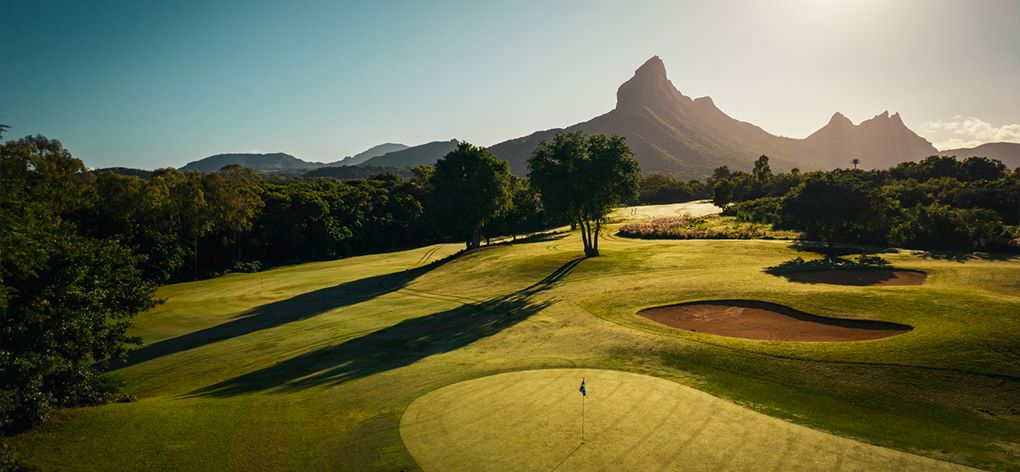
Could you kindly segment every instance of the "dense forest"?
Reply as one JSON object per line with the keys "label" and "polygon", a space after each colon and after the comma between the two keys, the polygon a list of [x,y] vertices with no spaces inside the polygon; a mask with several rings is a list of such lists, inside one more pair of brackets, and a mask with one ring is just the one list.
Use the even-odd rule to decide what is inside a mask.
{"label": "dense forest", "polygon": [[718,168],[710,180],[713,203],[726,208],[724,214],[734,215],[740,221],[767,223],[777,227],[804,231],[804,239],[825,241],[830,247],[837,242],[940,251],[1016,251],[1020,235],[1020,172],[1007,169],[1001,162],[981,157],[971,157],[961,160],[951,156],[932,156],[919,162],[905,162],[886,170],[839,169],[826,172],[801,173],[794,170],[788,173],[772,174],[767,157],[763,156],[756,163],[752,173],[731,172],[725,167]]}
{"label": "dense forest", "polygon": [[436,165],[357,178],[261,176],[236,164],[205,174],[167,168],[132,176],[113,170],[91,171],[57,141],[36,135],[6,142],[0,148],[0,223],[2,227],[2,278],[0,302],[0,434],[11,434],[37,423],[53,408],[118,399],[115,387],[98,374],[106,361],[119,357],[137,340],[126,335],[132,317],[158,303],[154,296],[158,285],[283,264],[332,259],[439,242],[460,241],[470,250],[492,237],[521,235],[567,224],[581,228],[586,256],[598,255],[598,233],[612,205],[669,203],[709,198],[739,220],[801,230],[806,239],[936,250],[1015,251],[1020,221],[1020,175],[995,160],[933,156],[920,162],[906,162],[888,170],[773,173],[763,155],[749,174],[720,167],[706,181],[684,181],[658,174],[642,176],[623,138],[569,133],[541,145],[529,162],[531,179],[512,175],[507,164],[486,150],[462,142]]}

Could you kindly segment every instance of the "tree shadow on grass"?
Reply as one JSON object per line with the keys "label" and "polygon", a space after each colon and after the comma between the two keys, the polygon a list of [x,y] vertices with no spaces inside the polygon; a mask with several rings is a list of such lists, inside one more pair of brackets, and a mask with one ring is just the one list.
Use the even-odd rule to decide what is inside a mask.
{"label": "tree shadow on grass", "polygon": [[[836,244],[832,249],[817,241],[795,240],[788,247],[803,252],[812,252],[827,257],[837,257],[855,254],[867,255],[876,254],[891,254],[898,253],[899,249],[890,247]],[[961,263],[975,260],[992,261],[1007,261],[1020,259],[1017,254],[940,250],[910,250],[910,255],[926,259],[952,261]]]}
{"label": "tree shadow on grass", "polygon": [[783,262],[775,266],[767,267],[763,271],[770,274],[783,276],[798,272],[846,269],[880,269],[889,267],[889,262],[880,256],[862,255],[855,259],[830,255],[817,259],[805,259],[798,257]]}
{"label": "tree shadow on grass", "polygon": [[579,258],[570,261],[538,282],[517,292],[483,302],[464,305],[456,308],[416,318],[408,319],[358,338],[315,350],[262,369],[214,384],[190,393],[199,396],[226,397],[261,391],[290,392],[322,385],[330,386],[409,365],[433,355],[452,351],[499,332],[520,322],[553,303],[553,300],[533,301],[531,297],[554,286],[584,258]]}
{"label": "tree shadow on grass", "polygon": [[828,247],[823,243],[817,241],[801,240],[794,240],[788,247],[800,252],[809,252],[818,254],[827,257],[838,257],[856,254],[866,255],[871,254],[895,253],[898,251],[894,248],[848,244],[836,244],[832,247]]}
{"label": "tree shadow on grass", "polygon": [[978,252],[941,251],[927,250],[916,250],[911,252],[911,255],[925,259],[944,260],[962,263],[975,260],[994,261],[1007,261],[1016,259],[1020,259],[1020,256],[1007,254]]}
{"label": "tree shadow on grass", "polygon": [[231,321],[145,346],[131,353],[125,361],[111,362],[107,370],[114,370],[221,341],[246,335],[254,332],[313,317],[335,309],[360,303],[392,291],[400,289],[425,273],[445,263],[445,259],[417,268],[360,279],[301,294],[291,298],[259,306],[239,314]]}
{"label": "tree shadow on grass", "polygon": [[558,231],[555,230],[551,231],[536,233],[523,237],[518,238],[510,242],[521,244],[521,243],[544,242],[564,239],[570,235],[570,231]]}

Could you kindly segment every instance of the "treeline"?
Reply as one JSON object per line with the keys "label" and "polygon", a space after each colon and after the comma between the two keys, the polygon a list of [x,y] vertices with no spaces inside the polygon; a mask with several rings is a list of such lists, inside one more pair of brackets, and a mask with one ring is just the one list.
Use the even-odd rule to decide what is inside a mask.
{"label": "treeline", "polygon": [[772,174],[767,157],[761,156],[751,173],[733,172],[723,166],[709,179],[714,204],[726,207],[725,213],[736,216],[738,220],[773,224],[777,227],[805,231],[805,238],[824,241],[830,246],[837,242],[894,246],[926,250],[999,251],[1015,250],[1020,233],[1020,173],[1010,170],[999,161],[976,156],[961,160],[955,157],[933,156],[918,162],[906,162],[886,170],[839,170],[803,173],[794,170],[788,173]]}
{"label": "treeline", "polygon": [[[214,173],[182,172],[172,168],[158,169],[147,179],[108,171],[90,172],[55,141],[36,136],[6,143],[3,148],[5,163],[18,161],[30,176],[62,195],[74,195],[73,201],[60,205],[58,216],[82,236],[115,241],[141,257],[140,270],[149,281],[157,283],[206,277],[229,271],[252,271],[264,266],[327,259],[438,242],[466,240],[452,221],[463,218],[452,206],[466,198],[465,194],[444,195],[449,185],[436,185],[435,168],[426,165],[409,171],[410,178],[386,172],[361,179],[278,177],[264,179],[251,170],[231,164]],[[506,175],[506,202],[478,228],[480,238],[521,234],[539,230],[556,222],[545,215],[537,193],[529,187],[527,179]],[[66,168],[59,175],[49,171],[59,158]],[[46,190],[34,196],[39,199],[58,198]],[[478,180],[467,182],[467,190],[478,192]]]}

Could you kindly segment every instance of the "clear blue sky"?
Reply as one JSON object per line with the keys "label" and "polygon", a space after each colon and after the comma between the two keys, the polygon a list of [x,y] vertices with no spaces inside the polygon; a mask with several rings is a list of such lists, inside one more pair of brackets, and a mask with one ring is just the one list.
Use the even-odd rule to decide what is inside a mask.
{"label": "clear blue sky", "polygon": [[561,1],[367,2],[346,4],[334,1],[98,1],[0,0],[0,122],[12,125],[9,137],[40,133],[58,139],[90,166],[173,167],[218,152],[288,152],[306,160],[332,161],[382,142],[420,143],[457,137],[484,146],[539,130],[581,122],[613,108],[616,88],[649,56],[660,55],[674,84],[689,97],[710,95],[724,112],[778,134],[802,138],[824,124],[837,109],[856,122],[887,110],[900,112],[906,124],[938,145],[1020,139],[1020,2],[1013,0],[797,0],[688,2],[674,1]]}

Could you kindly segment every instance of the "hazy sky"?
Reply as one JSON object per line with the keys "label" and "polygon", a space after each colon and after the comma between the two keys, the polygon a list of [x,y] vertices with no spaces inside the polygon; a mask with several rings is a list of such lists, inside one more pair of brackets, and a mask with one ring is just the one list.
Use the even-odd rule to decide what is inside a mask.
{"label": "hazy sky", "polygon": [[674,84],[688,97],[710,95],[725,113],[780,135],[803,137],[825,124],[834,111],[841,111],[856,123],[887,110],[900,113],[908,126],[940,147],[1000,140],[1020,142],[1020,0],[923,0],[569,1],[362,2],[345,4],[334,1],[98,1],[0,0],[0,122],[12,125],[9,137],[40,133],[57,139],[91,166],[174,167],[208,155],[225,152],[287,152],[307,160],[333,161],[383,142],[419,143],[457,138],[486,146],[538,130],[577,123],[613,109],[616,89],[651,55],[660,55]]}

